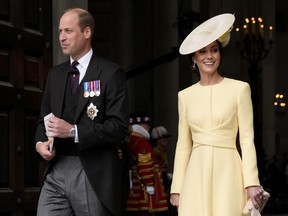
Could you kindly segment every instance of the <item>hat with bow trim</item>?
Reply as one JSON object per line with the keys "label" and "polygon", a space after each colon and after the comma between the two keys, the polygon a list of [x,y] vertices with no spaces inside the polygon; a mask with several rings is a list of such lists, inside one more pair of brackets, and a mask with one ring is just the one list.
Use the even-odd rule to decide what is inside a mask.
{"label": "hat with bow trim", "polygon": [[182,55],[189,54],[193,53],[203,48],[208,45],[214,41],[218,40],[221,44],[223,48],[224,47],[229,43],[230,37],[230,33],[233,27],[233,24],[235,20],[235,16],[232,14],[228,13],[224,13],[213,17],[204,22],[198,26],[185,38],[180,47],[179,51]]}

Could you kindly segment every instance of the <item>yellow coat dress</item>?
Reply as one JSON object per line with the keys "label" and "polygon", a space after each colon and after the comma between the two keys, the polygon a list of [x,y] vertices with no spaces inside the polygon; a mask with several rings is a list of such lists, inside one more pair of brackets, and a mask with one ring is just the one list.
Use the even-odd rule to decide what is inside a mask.
{"label": "yellow coat dress", "polygon": [[[254,143],[253,116],[250,87],[248,83],[228,78],[224,78],[220,83],[208,86],[202,86],[197,83],[179,92],[178,97],[179,120],[178,131],[178,140],[175,155],[173,179],[171,189],[171,193],[180,193],[180,198],[179,208],[178,210],[179,216],[242,216],[242,211],[246,203],[247,197],[246,187],[259,184],[256,154]],[[236,141],[238,130],[242,157],[240,157],[236,147]]]}

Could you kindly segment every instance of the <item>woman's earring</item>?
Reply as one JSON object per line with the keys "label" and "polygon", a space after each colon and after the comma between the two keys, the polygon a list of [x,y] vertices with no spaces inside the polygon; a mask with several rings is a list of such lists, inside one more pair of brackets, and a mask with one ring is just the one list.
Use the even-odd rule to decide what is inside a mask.
{"label": "woman's earring", "polygon": [[193,61],[192,71],[198,73],[199,73],[197,66],[198,65],[194,62]]}

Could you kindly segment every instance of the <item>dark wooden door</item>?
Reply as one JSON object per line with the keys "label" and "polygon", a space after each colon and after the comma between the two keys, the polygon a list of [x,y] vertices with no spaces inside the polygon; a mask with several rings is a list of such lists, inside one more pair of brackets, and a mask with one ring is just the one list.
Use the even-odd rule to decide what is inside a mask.
{"label": "dark wooden door", "polygon": [[1,0],[0,3],[0,216],[35,215],[41,178],[45,164],[39,160],[38,156],[35,151],[34,140],[34,136],[46,77],[51,64],[52,30],[51,19],[52,15],[51,11],[52,5],[51,0]]}

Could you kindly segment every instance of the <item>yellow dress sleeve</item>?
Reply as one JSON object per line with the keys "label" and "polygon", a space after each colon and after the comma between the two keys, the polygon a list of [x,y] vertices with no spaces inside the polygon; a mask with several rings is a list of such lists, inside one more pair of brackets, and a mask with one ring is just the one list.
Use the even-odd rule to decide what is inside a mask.
{"label": "yellow dress sleeve", "polygon": [[181,93],[178,93],[178,112],[179,116],[178,131],[178,139],[176,147],[174,163],[173,178],[171,188],[171,193],[180,193],[182,186],[187,166],[192,150],[192,144],[193,146],[191,132],[187,119],[187,112],[185,104],[185,101],[189,98],[185,98],[185,95],[181,95]]}
{"label": "yellow dress sleeve", "polygon": [[253,110],[251,98],[251,92],[249,84],[245,82],[245,86],[240,91],[237,103],[238,103],[238,111],[239,133],[240,143],[242,155],[243,174],[244,182],[244,186],[245,188],[249,186],[256,185],[260,185],[258,175],[257,160],[255,147],[254,142],[254,138],[253,115]]}

